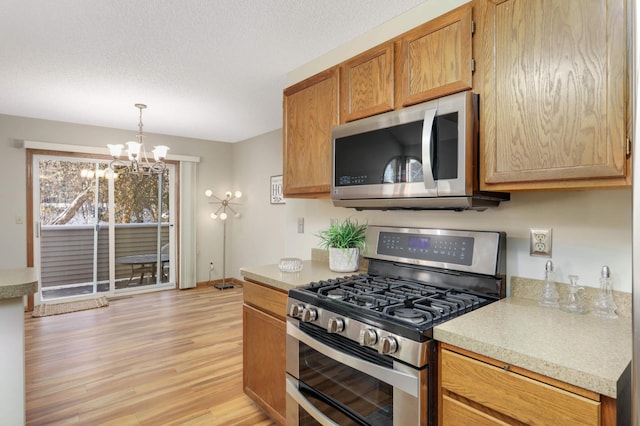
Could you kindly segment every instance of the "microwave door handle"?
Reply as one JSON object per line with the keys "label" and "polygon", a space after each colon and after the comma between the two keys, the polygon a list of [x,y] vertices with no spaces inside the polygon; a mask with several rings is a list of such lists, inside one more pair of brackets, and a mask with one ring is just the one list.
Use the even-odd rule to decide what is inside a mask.
{"label": "microwave door handle", "polygon": [[424,183],[425,189],[432,189],[436,188],[436,183],[433,174],[433,170],[431,158],[432,145],[435,141],[432,141],[432,130],[437,110],[438,109],[434,108],[432,109],[428,109],[425,113],[423,125],[422,140],[422,164]]}

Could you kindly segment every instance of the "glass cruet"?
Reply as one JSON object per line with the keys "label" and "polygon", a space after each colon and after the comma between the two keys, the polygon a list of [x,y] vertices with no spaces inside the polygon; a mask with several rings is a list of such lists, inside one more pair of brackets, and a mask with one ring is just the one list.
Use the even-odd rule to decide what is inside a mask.
{"label": "glass cruet", "polygon": [[579,277],[576,275],[569,275],[568,277],[570,281],[569,292],[568,296],[560,303],[560,309],[566,312],[580,314],[585,314],[589,310],[587,306],[583,301],[581,297],[581,293],[585,291],[583,287],[578,286],[578,281]]}
{"label": "glass cruet", "polygon": [[600,286],[599,292],[594,307],[593,314],[602,317],[614,319],[618,317],[615,311],[618,308],[614,301],[612,290],[612,281],[609,266],[603,266],[601,271]]}
{"label": "glass cruet", "polygon": [[551,260],[547,260],[545,267],[545,279],[543,291],[539,303],[541,306],[546,307],[557,308],[559,305],[559,296],[556,285],[554,281],[553,264]]}

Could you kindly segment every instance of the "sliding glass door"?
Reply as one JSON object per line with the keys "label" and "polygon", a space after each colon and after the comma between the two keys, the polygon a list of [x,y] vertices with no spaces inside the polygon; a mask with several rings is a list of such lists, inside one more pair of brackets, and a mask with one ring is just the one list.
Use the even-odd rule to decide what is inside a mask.
{"label": "sliding glass door", "polygon": [[172,202],[175,198],[171,189],[173,170],[170,165],[163,174],[149,176],[112,173],[109,169],[107,161],[88,158],[34,155],[32,168],[34,172],[33,202],[36,227],[34,250],[35,263],[41,273],[39,299],[45,301],[64,298],[78,298],[99,294],[111,294],[127,291],[136,291],[174,285],[175,281],[172,265],[174,254],[174,228],[171,223]]}

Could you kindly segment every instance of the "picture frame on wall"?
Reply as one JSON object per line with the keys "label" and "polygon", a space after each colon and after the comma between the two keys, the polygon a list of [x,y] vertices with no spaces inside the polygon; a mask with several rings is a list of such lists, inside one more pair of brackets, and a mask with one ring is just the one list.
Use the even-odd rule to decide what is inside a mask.
{"label": "picture frame on wall", "polygon": [[275,176],[271,176],[270,181],[270,204],[285,204],[285,199],[283,195],[283,175],[277,175]]}

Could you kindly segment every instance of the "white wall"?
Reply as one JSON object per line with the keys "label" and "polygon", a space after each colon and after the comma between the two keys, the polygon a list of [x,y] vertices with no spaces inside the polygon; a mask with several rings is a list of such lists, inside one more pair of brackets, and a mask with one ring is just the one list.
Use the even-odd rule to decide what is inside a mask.
{"label": "white wall", "polygon": [[285,220],[286,204],[270,204],[270,177],[282,174],[282,131],[280,129],[233,145],[233,161],[235,188],[243,192],[240,209],[242,216],[238,219],[232,218],[231,246],[233,255],[228,270],[239,276],[238,269],[243,266],[277,263],[279,259],[285,255]]}

